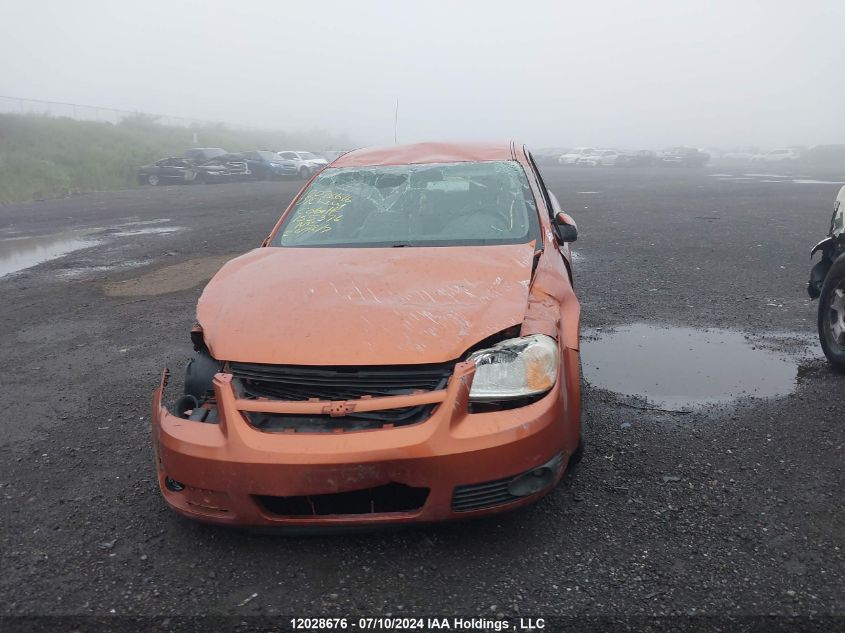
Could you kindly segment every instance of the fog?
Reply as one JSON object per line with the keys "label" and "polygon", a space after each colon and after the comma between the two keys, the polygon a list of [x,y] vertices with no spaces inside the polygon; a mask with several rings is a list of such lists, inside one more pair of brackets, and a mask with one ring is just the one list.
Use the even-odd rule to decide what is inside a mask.
{"label": "fog", "polygon": [[594,145],[636,148],[675,145],[736,147],[845,142],[844,3],[839,0],[801,2],[603,1],[598,3],[570,2],[391,2],[322,0],[315,2],[139,0],[135,2],[2,0],[0,23],[0,94],[217,120],[256,127],[295,130],[318,128],[345,134],[357,144],[392,144],[398,99],[398,140],[520,138],[536,146]]}

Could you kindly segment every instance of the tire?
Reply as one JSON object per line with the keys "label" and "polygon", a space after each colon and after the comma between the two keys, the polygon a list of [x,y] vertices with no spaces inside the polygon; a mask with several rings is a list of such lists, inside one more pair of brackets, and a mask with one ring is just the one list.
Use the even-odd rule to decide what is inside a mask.
{"label": "tire", "polygon": [[299,175],[302,180],[306,180],[310,178],[310,172],[309,168],[305,167],[301,167],[299,171]]}
{"label": "tire", "polygon": [[569,473],[578,466],[578,464],[582,461],[585,445],[583,435],[581,435],[576,449],[570,457],[567,464],[565,473]]}
{"label": "tire", "polygon": [[833,263],[826,276],[819,299],[818,314],[818,332],[822,350],[833,367],[838,371],[845,373],[845,254],[841,254]]}
{"label": "tire", "polygon": [[159,176],[155,174],[152,174],[148,175],[146,180],[149,185],[153,186],[157,186],[161,184],[161,181]]}
{"label": "tire", "polygon": [[[581,431],[576,449],[569,458],[566,469],[566,475],[578,466],[582,460],[584,454],[585,444],[583,433],[583,411],[582,414]],[[579,353],[579,380],[583,383],[583,364]]]}

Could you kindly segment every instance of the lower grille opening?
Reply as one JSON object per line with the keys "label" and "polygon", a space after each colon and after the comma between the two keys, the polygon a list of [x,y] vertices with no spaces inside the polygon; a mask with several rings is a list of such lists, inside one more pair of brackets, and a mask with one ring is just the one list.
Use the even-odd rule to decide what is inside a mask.
{"label": "lower grille opening", "polygon": [[521,498],[510,493],[508,487],[513,477],[479,484],[460,486],[455,489],[452,500],[452,509],[457,512],[469,511],[498,506],[519,500]]}
{"label": "lower grille opening", "polygon": [[381,410],[362,413],[350,413],[340,417],[332,417],[328,415],[311,415],[279,414],[259,412],[244,412],[251,426],[257,429],[268,432],[281,432],[292,431],[310,433],[342,431],[354,431],[385,428],[414,424],[428,420],[437,405],[421,405],[419,406]]}
{"label": "lower grille opening", "polygon": [[412,487],[397,483],[391,483],[382,486],[360,490],[328,494],[283,497],[277,496],[256,496],[258,501],[267,512],[280,516],[297,517],[408,512],[421,509],[426,502],[430,488]]}

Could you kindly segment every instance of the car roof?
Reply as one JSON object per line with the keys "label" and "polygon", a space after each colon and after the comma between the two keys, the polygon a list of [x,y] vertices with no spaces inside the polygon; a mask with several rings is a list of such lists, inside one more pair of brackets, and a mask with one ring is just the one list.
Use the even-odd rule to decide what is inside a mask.
{"label": "car roof", "polygon": [[475,162],[497,160],[515,160],[513,142],[499,143],[460,143],[426,142],[422,143],[357,149],[349,152],[336,159],[332,165],[334,167],[351,167],[461,162]]}

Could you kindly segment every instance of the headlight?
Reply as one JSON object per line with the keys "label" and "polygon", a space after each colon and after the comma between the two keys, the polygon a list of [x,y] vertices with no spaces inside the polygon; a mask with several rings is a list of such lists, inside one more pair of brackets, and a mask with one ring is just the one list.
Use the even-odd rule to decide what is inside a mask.
{"label": "headlight", "polygon": [[559,360],[559,351],[555,339],[545,335],[533,335],[504,341],[491,348],[474,352],[468,359],[476,362],[476,370],[470,393],[470,401],[488,402],[520,398],[544,393],[553,387],[557,379]]}

